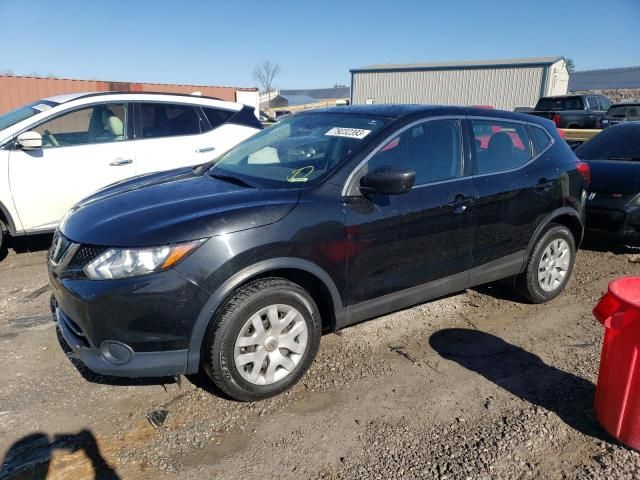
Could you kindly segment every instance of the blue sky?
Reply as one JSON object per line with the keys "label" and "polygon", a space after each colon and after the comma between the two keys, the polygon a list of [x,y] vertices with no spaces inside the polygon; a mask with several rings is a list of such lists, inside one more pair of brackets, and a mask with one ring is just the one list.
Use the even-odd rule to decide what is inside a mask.
{"label": "blue sky", "polygon": [[275,83],[278,88],[320,88],[350,81],[349,69],[370,64],[544,56],[555,55],[573,58],[578,69],[640,65],[640,0],[550,0],[340,1],[220,1],[112,0],[103,2],[67,0],[0,0],[0,72],[9,69],[16,74],[50,74],[66,78],[91,78],[108,80],[217,85],[257,86],[252,77],[253,66],[267,59],[279,63],[282,70]]}

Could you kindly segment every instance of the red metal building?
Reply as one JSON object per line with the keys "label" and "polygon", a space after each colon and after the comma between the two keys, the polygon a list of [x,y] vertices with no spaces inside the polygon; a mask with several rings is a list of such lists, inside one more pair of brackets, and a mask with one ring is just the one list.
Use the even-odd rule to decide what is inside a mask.
{"label": "red metal building", "polygon": [[167,84],[153,83],[113,82],[107,81],[66,79],[0,75],[0,114],[4,113],[25,104],[39,99],[61,94],[80,92],[110,91],[152,92],[183,93],[190,94],[197,91],[204,96],[216,97],[228,101],[238,101],[237,92],[257,92],[256,88],[227,87],[213,86]]}

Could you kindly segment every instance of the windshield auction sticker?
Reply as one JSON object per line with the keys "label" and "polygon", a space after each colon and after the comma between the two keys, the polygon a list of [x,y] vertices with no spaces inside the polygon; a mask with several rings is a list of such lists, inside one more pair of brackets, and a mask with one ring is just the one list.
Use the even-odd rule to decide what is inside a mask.
{"label": "windshield auction sticker", "polygon": [[350,138],[361,139],[365,138],[372,130],[353,128],[337,127],[333,127],[325,133],[325,136],[333,136]]}
{"label": "windshield auction sticker", "polygon": [[31,107],[33,108],[32,109],[42,112],[51,108],[51,106],[46,104],[39,104]]}

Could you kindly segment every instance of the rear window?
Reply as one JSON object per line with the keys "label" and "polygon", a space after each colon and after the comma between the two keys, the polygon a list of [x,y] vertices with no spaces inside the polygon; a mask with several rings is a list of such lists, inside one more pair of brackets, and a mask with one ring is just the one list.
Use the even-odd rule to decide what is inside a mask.
{"label": "rear window", "polygon": [[584,108],[584,104],[582,98],[578,96],[573,97],[551,97],[541,98],[536,106],[536,110],[580,110]]}
{"label": "rear window", "polygon": [[607,113],[607,116],[610,117],[621,118],[625,118],[627,111],[628,106],[613,106],[615,107],[611,107]]}
{"label": "rear window", "polygon": [[640,161],[640,125],[626,124],[618,126],[610,127],[604,130],[591,140],[583,144],[575,150],[575,154],[582,160],[611,160],[634,161]]}
{"label": "rear window", "polygon": [[613,106],[608,110],[607,115],[609,117],[624,119],[624,118],[633,119],[637,119],[640,115],[640,106],[630,105],[616,105],[618,106]]}

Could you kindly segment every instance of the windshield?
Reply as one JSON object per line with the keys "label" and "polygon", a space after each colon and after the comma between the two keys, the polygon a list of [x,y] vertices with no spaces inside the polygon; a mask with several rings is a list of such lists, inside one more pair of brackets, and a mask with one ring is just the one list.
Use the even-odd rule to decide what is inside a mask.
{"label": "windshield", "polygon": [[293,187],[312,183],[327,175],[345,159],[360,148],[377,131],[390,122],[389,118],[337,113],[310,113],[294,115],[281,122],[258,133],[221,157],[209,171],[209,175],[221,178],[235,179],[251,185],[255,184],[272,188],[280,188]]}
{"label": "windshield", "polygon": [[38,113],[46,110],[54,106],[58,105],[57,103],[45,100],[39,100],[23,106],[8,112],[0,116],[0,131],[9,127]]}
{"label": "windshield", "polygon": [[581,145],[575,150],[575,154],[582,160],[622,160],[635,161],[640,160],[640,124],[626,124],[607,128],[591,140]]}

